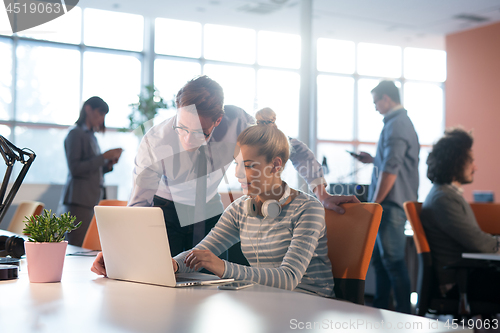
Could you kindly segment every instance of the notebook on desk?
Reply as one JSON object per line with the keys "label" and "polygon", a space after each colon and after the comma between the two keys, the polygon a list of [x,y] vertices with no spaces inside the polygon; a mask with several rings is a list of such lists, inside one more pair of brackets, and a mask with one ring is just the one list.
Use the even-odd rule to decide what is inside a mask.
{"label": "notebook on desk", "polygon": [[155,207],[124,207],[96,206],[94,210],[108,278],[172,287],[180,287],[215,284],[233,281],[233,279],[221,279],[215,276],[206,275],[203,279],[189,277],[191,273],[181,274],[174,274],[167,234],[162,209]]}

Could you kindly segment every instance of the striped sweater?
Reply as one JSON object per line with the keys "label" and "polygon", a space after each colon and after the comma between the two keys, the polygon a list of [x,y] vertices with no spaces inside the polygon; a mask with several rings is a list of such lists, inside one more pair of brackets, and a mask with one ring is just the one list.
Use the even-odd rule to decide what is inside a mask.
{"label": "striped sweater", "polygon": [[[275,219],[247,216],[244,212],[244,201],[249,197],[245,196],[238,199],[227,208],[216,225],[206,237],[197,245],[194,249],[209,250],[218,256],[234,244],[241,240],[242,251],[251,266],[250,267],[224,261],[226,267],[222,278],[233,278],[237,280],[248,280],[263,285],[290,290],[297,288],[303,289],[320,295],[329,297],[333,295],[333,279],[330,262],[328,256],[324,208],[316,199],[300,191],[299,195],[284,207],[280,215]],[[189,268],[185,266],[184,259],[190,251],[186,251],[173,258],[179,263],[179,272],[192,272]]]}

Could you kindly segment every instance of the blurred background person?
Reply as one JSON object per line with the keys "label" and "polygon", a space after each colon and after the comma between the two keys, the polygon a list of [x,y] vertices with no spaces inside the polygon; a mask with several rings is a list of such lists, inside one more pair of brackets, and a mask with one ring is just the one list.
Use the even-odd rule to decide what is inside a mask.
{"label": "blurred background person", "polygon": [[406,217],[403,207],[404,201],[416,201],[418,194],[419,178],[418,169],[420,145],[413,125],[405,109],[401,104],[399,90],[393,81],[383,80],[371,92],[376,110],[383,116],[384,126],[379,138],[375,158],[365,152],[353,156],[363,163],[373,163],[374,167],[369,192],[369,201],[381,204],[383,208],[383,213],[372,257],[376,278],[376,290],[373,305],[378,308],[389,309],[390,292],[392,288],[396,304],[395,309],[400,312],[411,313],[410,297],[411,289],[408,271],[405,260],[405,251],[406,237],[404,233]]}
{"label": "blurred background person", "polygon": [[93,208],[104,197],[104,174],[113,170],[113,165],[117,163],[122,153],[122,148],[111,149],[102,154],[94,132],[105,132],[105,117],[109,110],[108,104],[99,97],[95,96],[88,99],[83,105],[78,119],[75,124],[70,130],[64,142],[65,151],[68,167],[68,176],[61,196],[58,214],[69,212],[76,217],[75,223],[82,221],[81,227],[66,235],[69,245],[81,246],[86,233],[93,216]]}
{"label": "blurred background person", "polygon": [[[472,183],[476,169],[473,152],[473,136],[462,129],[457,128],[447,130],[444,135],[434,146],[427,159],[428,170],[426,174],[434,185],[422,205],[421,220],[431,250],[432,262],[439,284],[442,296],[447,298],[458,299],[459,295],[457,283],[457,269],[448,267],[462,260],[462,253],[500,253],[500,236],[495,236],[482,231],[477,222],[471,207],[463,197],[463,185]],[[500,303],[500,272],[493,267],[478,267],[468,272],[467,295],[470,300],[479,300]]]}

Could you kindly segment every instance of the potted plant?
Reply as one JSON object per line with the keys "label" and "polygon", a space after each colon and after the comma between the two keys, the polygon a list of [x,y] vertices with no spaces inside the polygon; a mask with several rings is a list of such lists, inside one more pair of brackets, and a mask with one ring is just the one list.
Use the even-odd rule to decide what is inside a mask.
{"label": "potted plant", "polygon": [[175,103],[173,100],[165,102],[163,98],[160,95],[157,89],[152,85],[145,85],[140,95],[138,95],[139,101],[136,103],[129,104],[132,110],[132,111],[128,117],[129,121],[129,126],[121,131],[128,131],[133,130],[137,136],[141,137],[152,127],[153,119],[157,114],[159,109],[167,109],[173,107],[175,108]]}
{"label": "potted plant", "polygon": [[49,210],[44,209],[43,214],[26,217],[24,232],[28,237],[28,241],[25,242],[25,249],[28,265],[28,273],[30,282],[59,282],[61,279],[66,249],[68,242],[64,241],[65,233],[77,229],[83,223],[81,222],[74,226],[75,217],[71,216],[69,212],[58,217]]}

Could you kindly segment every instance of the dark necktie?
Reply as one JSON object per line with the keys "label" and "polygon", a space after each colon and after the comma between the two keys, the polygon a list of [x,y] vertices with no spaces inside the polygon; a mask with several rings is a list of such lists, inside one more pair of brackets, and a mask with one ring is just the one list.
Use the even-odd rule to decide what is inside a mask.
{"label": "dark necktie", "polygon": [[207,160],[205,152],[205,147],[203,144],[199,149],[199,154],[197,164],[196,192],[195,197],[194,217],[193,236],[193,247],[197,244],[204,238],[205,234],[205,219],[207,183]]}

